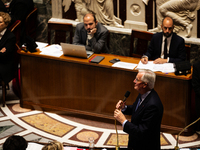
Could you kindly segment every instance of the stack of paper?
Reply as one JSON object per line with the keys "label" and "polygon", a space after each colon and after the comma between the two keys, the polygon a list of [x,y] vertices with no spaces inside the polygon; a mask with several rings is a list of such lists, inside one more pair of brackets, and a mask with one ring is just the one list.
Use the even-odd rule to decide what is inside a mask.
{"label": "stack of paper", "polygon": [[39,46],[36,48],[40,49],[40,50],[48,45],[48,43],[38,42],[35,43]]}
{"label": "stack of paper", "polygon": [[123,62],[120,61],[115,63],[111,66],[113,67],[117,67],[122,68],[129,69],[133,70],[137,65],[138,64],[124,62]]}
{"label": "stack of paper", "polygon": [[153,61],[148,61],[148,63],[146,64],[144,64],[140,61],[136,69],[148,69],[155,72],[158,71],[162,71],[160,72],[166,73],[175,72],[174,64],[172,63],[157,64],[154,64]]}
{"label": "stack of paper", "polygon": [[61,46],[57,44],[53,44],[53,45],[48,46],[41,49],[40,49],[42,52],[40,54],[52,56],[59,57],[62,55],[63,55],[62,47]]}
{"label": "stack of paper", "polygon": [[[42,144],[34,143],[30,142],[28,142],[28,148],[27,146],[26,150],[40,150],[45,146]],[[64,150],[83,150],[83,149],[75,147],[72,147],[64,146]]]}

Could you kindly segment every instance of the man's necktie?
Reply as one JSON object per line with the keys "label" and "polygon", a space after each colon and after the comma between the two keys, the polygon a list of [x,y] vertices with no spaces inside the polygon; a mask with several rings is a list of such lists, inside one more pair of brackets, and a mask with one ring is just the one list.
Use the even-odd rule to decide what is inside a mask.
{"label": "man's necktie", "polygon": [[164,43],[165,41],[164,46],[164,59],[167,59],[167,38],[165,38],[165,39]]}
{"label": "man's necktie", "polygon": [[137,110],[139,106],[141,101],[141,97],[140,97],[137,104],[135,111]]}

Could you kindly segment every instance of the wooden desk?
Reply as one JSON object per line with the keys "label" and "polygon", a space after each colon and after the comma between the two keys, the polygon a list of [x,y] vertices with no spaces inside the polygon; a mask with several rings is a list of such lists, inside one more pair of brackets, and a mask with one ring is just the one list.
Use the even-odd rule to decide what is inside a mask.
{"label": "wooden desk", "polygon": [[[113,119],[113,113],[115,106],[119,99],[122,99],[128,89],[131,93],[127,101],[127,104],[132,104],[135,100],[138,94],[138,92],[133,89],[133,81],[137,73],[137,70],[131,70],[112,67],[110,62],[108,61],[114,58],[119,58],[121,61],[134,63],[138,63],[139,59],[114,55],[104,54],[96,54],[101,56],[105,56],[105,59],[99,64],[88,63],[88,59],[77,58],[64,56],[59,57],[54,57],[42,55],[38,52],[32,53],[27,53],[20,51],[17,52],[21,55],[21,85],[22,97],[20,103],[22,107],[29,108],[33,108],[38,110],[49,111],[55,110],[78,113]],[[172,73],[166,74],[158,72],[155,87],[155,89],[158,93],[162,101],[164,108],[164,113],[162,121],[162,131],[173,133],[177,133],[184,127],[190,123],[190,90],[191,74],[186,76],[176,76]]]}

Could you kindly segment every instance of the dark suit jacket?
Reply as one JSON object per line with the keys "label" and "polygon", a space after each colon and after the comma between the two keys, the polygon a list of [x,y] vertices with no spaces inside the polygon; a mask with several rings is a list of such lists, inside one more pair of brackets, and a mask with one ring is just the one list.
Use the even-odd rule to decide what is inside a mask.
{"label": "dark suit jacket", "polygon": [[200,117],[200,61],[199,61],[193,65],[193,69],[192,80],[192,85],[195,92],[195,102],[197,117]]}
{"label": "dark suit jacket", "polygon": [[87,32],[85,28],[84,27],[84,23],[79,23],[76,27],[75,35],[73,39],[73,44],[80,45],[84,45],[86,46],[86,50],[93,51],[96,53],[100,53],[101,52],[106,53],[108,52],[107,41],[108,30],[102,24],[98,23],[97,24],[96,29],[97,27],[97,31],[94,35],[94,36],[89,42],[88,47],[86,44],[87,36]]}
{"label": "dark suit jacket", "polygon": [[0,0],[0,11],[5,12],[7,12],[7,10],[3,2],[1,1],[3,0]]}
{"label": "dark suit jacket", "polygon": [[25,20],[28,14],[33,10],[34,6],[33,0],[12,0],[10,4],[9,9],[10,15],[12,19],[11,24],[13,23],[17,20],[21,20],[22,22],[22,24]]}
{"label": "dark suit jacket", "polygon": [[140,94],[138,96],[135,102],[131,105],[127,106],[127,108],[124,113],[124,114],[128,115],[132,115],[131,120],[131,122],[127,121],[124,126],[123,131],[129,134],[129,137],[128,148],[132,148],[135,150],[148,150],[146,149],[155,150],[160,150],[160,128],[163,112],[163,106],[161,101],[156,91],[152,90],[151,92],[145,99],[138,108],[136,112],[135,110],[136,106],[137,105]]}
{"label": "dark suit jacket", "polygon": [[13,24],[14,24],[16,20],[21,20],[21,27],[20,40],[20,44],[19,44],[20,46],[26,42],[25,24],[25,20],[29,13],[34,9],[34,5],[33,0],[12,0],[9,7],[9,11],[11,18],[11,22],[8,28]]}
{"label": "dark suit jacket", "polygon": [[1,53],[0,51],[0,77],[3,81],[7,83],[13,79],[14,75],[14,62],[15,48],[16,38],[15,40],[15,35],[12,33],[7,29],[7,30],[0,41],[0,48],[1,50],[4,46],[6,48],[6,52],[5,53]]}
{"label": "dark suit jacket", "polygon": [[[173,33],[169,50],[169,62],[173,63],[176,62],[185,61],[186,59],[185,42],[183,38],[179,36],[175,33]],[[163,36],[163,32],[159,32],[159,33],[154,34],[151,41],[147,51],[145,55],[147,55],[150,60],[154,60],[158,58],[160,58],[161,54],[162,42]]]}

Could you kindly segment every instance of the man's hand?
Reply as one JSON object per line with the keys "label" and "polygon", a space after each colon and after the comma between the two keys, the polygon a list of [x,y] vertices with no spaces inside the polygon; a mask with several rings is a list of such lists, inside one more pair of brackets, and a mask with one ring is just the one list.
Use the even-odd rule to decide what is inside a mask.
{"label": "man's hand", "polygon": [[169,62],[166,60],[168,59],[157,58],[156,61],[155,59],[153,63],[156,64],[161,64]]}
{"label": "man's hand", "polygon": [[2,53],[6,52],[6,48],[5,47],[1,49],[0,52]]}
{"label": "man's hand", "polygon": [[91,29],[89,34],[92,34],[92,36],[95,32],[96,34],[97,28],[93,28],[92,31]]}
{"label": "man's hand", "polygon": [[123,100],[118,100],[120,101],[116,104],[116,109],[121,110],[125,108],[125,104],[126,102],[121,101]]}
{"label": "man's hand", "polygon": [[118,120],[122,125],[124,121],[127,120],[124,115],[120,110],[116,109],[115,109],[114,113],[114,117],[117,121]]}
{"label": "man's hand", "polygon": [[143,64],[147,64],[148,62],[148,57],[143,57],[142,56],[141,61]]}

